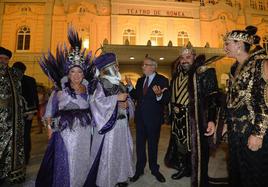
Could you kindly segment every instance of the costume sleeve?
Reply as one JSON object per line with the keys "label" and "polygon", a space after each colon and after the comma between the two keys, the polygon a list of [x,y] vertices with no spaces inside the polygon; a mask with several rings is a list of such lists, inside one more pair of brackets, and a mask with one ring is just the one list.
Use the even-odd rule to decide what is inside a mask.
{"label": "costume sleeve", "polygon": [[252,134],[261,138],[265,135],[268,127],[268,118],[267,103],[266,99],[267,95],[267,87],[268,81],[267,83],[264,79],[263,71],[262,69],[264,64],[268,62],[263,60],[256,63],[256,70],[254,75],[252,91],[252,98],[251,102],[252,108],[252,112],[250,109],[250,114],[253,118],[252,123],[253,123],[253,127]]}
{"label": "costume sleeve", "polygon": [[107,96],[106,97],[103,89],[100,83],[98,83],[93,95],[92,96],[90,102],[90,106],[92,114],[94,126],[96,126],[97,130],[98,130],[99,134],[104,134],[109,131],[113,128],[116,122],[118,108],[117,101],[117,95]]}
{"label": "costume sleeve", "polygon": [[46,111],[44,117],[44,118],[55,117],[56,112],[57,114],[58,108],[58,99],[57,95],[58,91],[53,91],[50,96],[50,97],[46,106]]}
{"label": "costume sleeve", "polygon": [[135,100],[139,99],[137,97],[137,87],[141,79],[139,78],[137,81],[135,88],[134,87],[130,87],[128,88],[130,97],[134,100]]}
{"label": "costume sleeve", "polygon": [[21,86],[26,86],[27,89],[31,89],[29,90],[25,90],[29,93],[25,96],[29,98],[27,102],[27,98],[24,98],[25,102],[26,102],[25,106],[25,110],[24,114],[35,114],[37,111],[39,102],[38,100],[37,89],[36,80],[34,78],[28,77],[27,80],[28,78],[27,82],[23,83],[26,84]]}
{"label": "costume sleeve", "polygon": [[207,115],[208,121],[212,121],[214,122],[216,121],[217,109],[217,103],[218,89],[218,85],[217,81],[216,72],[214,68],[210,68],[205,72],[206,74],[206,79],[205,77],[204,87],[206,90],[206,99],[208,102],[208,117]]}

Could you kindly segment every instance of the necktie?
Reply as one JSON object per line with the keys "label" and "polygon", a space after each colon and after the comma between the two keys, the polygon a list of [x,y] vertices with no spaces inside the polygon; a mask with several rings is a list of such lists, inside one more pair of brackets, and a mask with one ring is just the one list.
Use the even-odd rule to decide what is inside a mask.
{"label": "necktie", "polygon": [[143,95],[146,95],[148,88],[149,77],[147,75],[143,88]]}

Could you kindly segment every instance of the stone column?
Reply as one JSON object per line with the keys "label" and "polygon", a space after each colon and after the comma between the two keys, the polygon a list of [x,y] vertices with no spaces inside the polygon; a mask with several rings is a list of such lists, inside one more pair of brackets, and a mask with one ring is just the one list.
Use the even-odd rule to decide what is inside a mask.
{"label": "stone column", "polygon": [[2,45],[2,37],[3,23],[4,11],[4,7],[5,5],[4,0],[0,0],[0,45]]}
{"label": "stone column", "polygon": [[45,14],[44,27],[44,40],[43,47],[42,51],[44,52],[51,48],[52,32],[52,26],[53,12],[55,1],[56,0],[48,0],[45,6]]}

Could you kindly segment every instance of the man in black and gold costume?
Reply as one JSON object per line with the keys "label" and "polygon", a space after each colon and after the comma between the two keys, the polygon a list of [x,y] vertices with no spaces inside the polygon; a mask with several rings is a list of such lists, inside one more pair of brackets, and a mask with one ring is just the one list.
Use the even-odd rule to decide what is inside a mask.
{"label": "man in black and gold costume", "polygon": [[33,118],[37,111],[38,104],[39,104],[37,92],[36,80],[32,77],[25,75],[26,68],[25,64],[19,61],[13,64],[12,68],[17,68],[17,70],[22,72],[23,75],[21,81],[21,85],[22,93],[24,104],[24,144],[25,162],[26,166],[28,164],[30,159],[31,145],[31,130]]}
{"label": "man in black and gold costume", "polygon": [[8,62],[12,55],[11,51],[0,46],[0,177],[1,183],[5,180],[10,183],[20,183],[24,181],[25,177],[24,157],[23,144],[23,117],[22,104],[20,94],[20,81],[22,74],[14,69],[8,66]]}
{"label": "man in black and gold costume", "polygon": [[205,56],[203,55],[196,56],[195,51],[190,47],[182,49],[182,53],[178,60],[177,72],[173,78],[171,84],[171,122],[172,126],[170,142],[167,153],[165,157],[165,162],[167,166],[178,170],[178,172],[172,175],[172,179],[179,179],[185,176],[191,176],[192,178],[191,182],[193,187],[208,187],[208,167],[209,153],[208,136],[211,136],[215,130],[216,106],[216,96],[218,92],[218,88],[215,69],[205,65]]}

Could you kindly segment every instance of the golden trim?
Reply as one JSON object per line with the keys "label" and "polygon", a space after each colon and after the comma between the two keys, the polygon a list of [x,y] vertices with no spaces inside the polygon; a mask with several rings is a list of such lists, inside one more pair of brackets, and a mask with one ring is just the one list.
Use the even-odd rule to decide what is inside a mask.
{"label": "golden trim", "polygon": [[[253,74],[255,73],[256,69],[255,67],[256,61],[251,60],[245,65],[244,65],[245,63],[244,62],[240,71],[239,69],[239,74],[231,79],[232,84],[233,85],[229,86],[229,93],[227,96],[227,107],[230,108],[239,108],[244,102],[248,103],[250,99],[251,95],[251,91],[253,84],[252,77],[253,79]],[[240,96],[236,98],[232,98],[232,91],[237,89],[236,87],[242,82],[240,81],[245,82],[246,80],[244,79],[249,79],[247,87],[244,91],[246,91],[245,94],[246,92],[245,96],[242,97]],[[244,75],[245,73],[247,73],[249,70],[251,74],[248,73],[248,75]],[[239,102],[234,101],[238,98]],[[243,74],[244,76],[243,78]],[[251,75],[251,78],[250,76]]]}
{"label": "golden trim", "polygon": [[[265,76],[265,74],[264,63],[267,62],[263,60],[261,63],[261,75],[263,79],[267,84],[268,80]],[[268,72],[267,71],[267,73],[268,73]]]}
{"label": "golden trim", "polygon": [[266,84],[264,88],[264,100],[267,107],[268,107],[268,84]]}
{"label": "golden trim", "polygon": [[201,176],[201,159],[200,161],[201,156],[201,152],[200,147],[201,149],[200,140],[199,126],[198,119],[199,121],[198,114],[198,106],[197,89],[197,84],[196,73],[195,73],[193,78],[194,82],[194,88],[195,92],[194,90],[195,104],[195,112],[196,124],[197,132],[196,130],[197,136],[197,142],[198,146],[197,144],[198,154],[198,175],[197,173],[198,177],[197,185],[198,187],[200,186]]}
{"label": "golden trim", "polygon": [[188,111],[186,111],[186,132],[187,142],[187,146],[189,153],[191,150],[191,139],[190,138],[191,132],[189,132],[190,130],[188,120],[189,122],[188,115]]}
{"label": "golden trim", "polygon": [[8,99],[0,99],[0,107],[5,108],[9,106],[10,104],[10,98],[6,98]]}
{"label": "golden trim", "polygon": [[13,100],[12,104],[12,108],[13,116],[12,114],[13,130],[13,135],[12,139],[13,149],[13,161],[12,168],[13,170],[16,169],[17,157],[17,151],[16,153],[17,148],[17,144],[16,138],[17,136],[16,123],[18,120],[18,113],[17,109],[18,106],[16,93],[14,93],[16,89],[15,86],[15,84],[12,77],[10,73],[10,70],[7,70],[9,77],[10,82],[12,89],[12,96]]}

